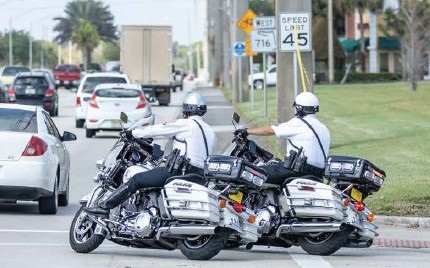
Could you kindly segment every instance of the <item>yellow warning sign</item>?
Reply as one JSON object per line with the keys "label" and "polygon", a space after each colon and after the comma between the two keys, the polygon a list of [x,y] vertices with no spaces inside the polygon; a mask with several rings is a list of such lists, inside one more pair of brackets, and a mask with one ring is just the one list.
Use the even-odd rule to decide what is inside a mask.
{"label": "yellow warning sign", "polygon": [[255,52],[252,52],[251,47],[251,42],[250,38],[246,38],[245,41],[245,55],[248,56],[255,56],[259,53]]}
{"label": "yellow warning sign", "polygon": [[258,16],[251,10],[249,8],[246,13],[237,21],[237,26],[242,30],[248,35],[250,35],[250,34],[253,29],[253,19]]}

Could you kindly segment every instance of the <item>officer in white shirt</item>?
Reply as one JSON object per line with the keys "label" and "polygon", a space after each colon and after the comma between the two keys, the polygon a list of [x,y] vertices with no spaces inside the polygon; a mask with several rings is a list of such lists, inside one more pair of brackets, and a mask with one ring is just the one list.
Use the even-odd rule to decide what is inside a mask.
{"label": "officer in white shirt", "polygon": [[178,119],[172,122],[150,126],[140,129],[136,129],[131,132],[125,133],[125,136],[132,136],[136,138],[173,138],[173,150],[178,149],[181,156],[188,160],[184,169],[172,170],[169,171],[169,167],[157,167],[148,171],[136,174],[126,183],[121,185],[103,202],[97,206],[84,208],[85,212],[102,217],[108,217],[109,210],[119,205],[139,189],[151,187],[163,187],[167,178],[185,173],[193,173],[203,175],[204,160],[212,153],[216,143],[216,135],[212,128],[202,120],[202,116],[206,113],[207,109],[206,101],[203,96],[198,93],[193,92],[186,95],[183,104],[183,119]]}
{"label": "officer in white shirt", "polygon": [[[307,92],[303,92],[297,96],[294,103],[295,111],[295,117],[285,123],[257,128],[240,129],[236,131],[246,135],[255,135],[266,136],[275,134],[276,137],[286,139],[286,148],[287,156],[285,162],[273,161],[260,167],[267,171],[268,177],[266,183],[281,184],[286,178],[304,175],[313,175],[318,177],[322,177],[330,145],[330,134],[328,128],[316,118],[315,113],[319,111],[319,102],[317,98],[313,93]],[[306,160],[299,170],[293,166],[290,166],[291,162],[304,160],[306,156]],[[298,158],[293,159],[295,154]]]}

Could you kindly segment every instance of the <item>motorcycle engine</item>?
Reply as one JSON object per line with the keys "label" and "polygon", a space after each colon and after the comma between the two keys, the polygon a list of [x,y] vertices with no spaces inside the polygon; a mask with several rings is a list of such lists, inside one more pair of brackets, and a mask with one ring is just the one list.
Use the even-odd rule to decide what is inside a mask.
{"label": "motorcycle engine", "polygon": [[160,219],[158,211],[158,209],[154,207],[150,207],[137,215],[135,219],[134,226],[135,233],[141,237],[149,237],[153,235],[158,228],[160,224]]}
{"label": "motorcycle engine", "polygon": [[276,224],[277,215],[276,214],[276,210],[275,206],[271,205],[267,205],[267,206],[262,208],[258,210],[256,214],[257,214],[256,220],[258,227],[258,231],[260,234],[264,234],[269,233],[269,232]]}

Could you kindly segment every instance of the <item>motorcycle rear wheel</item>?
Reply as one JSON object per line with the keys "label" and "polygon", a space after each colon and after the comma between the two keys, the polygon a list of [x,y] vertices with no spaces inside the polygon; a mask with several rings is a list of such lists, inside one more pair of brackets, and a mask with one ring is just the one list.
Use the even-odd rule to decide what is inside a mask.
{"label": "motorcycle rear wheel", "polygon": [[350,228],[346,228],[345,230],[338,232],[324,233],[320,233],[303,237],[299,241],[301,248],[306,252],[311,255],[315,255],[326,256],[330,255],[334,253],[344,246],[347,242],[348,237],[352,230]]}
{"label": "motorcycle rear wheel", "polygon": [[101,235],[94,233],[97,224],[91,220],[83,210],[84,206],[82,206],[76,214],[71,224],[69,235],[69,242],[73,250],[79,253],[88,253],[94,250],[104,241],[105,237]]}
{"label": "motorcycle rear wheel", "polygon": [[217,233],[212,235],[204,235],[188,237],[184,240],[179,240],[178,247],[184,256],[192,260],[208,260],[212,258],[218,254],[224,247],[231,233],[231,230],[224,228]]}

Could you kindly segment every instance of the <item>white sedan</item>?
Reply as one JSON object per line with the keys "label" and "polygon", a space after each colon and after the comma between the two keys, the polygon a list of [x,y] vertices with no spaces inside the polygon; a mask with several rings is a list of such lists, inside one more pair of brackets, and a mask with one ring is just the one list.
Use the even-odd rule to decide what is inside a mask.
{"label": "white sedan", "polygon": [[16,104],[0,104],[0,199],[14,202],[18,200],[33,201],[39,201],[39,212],[43,214],[56,214],[58,206],[67,206],[69,198],[69,185],[70,163],[69,152],[63,142],[76,140],[76,136],[72,133],[66,131],[61,135],[49,115],[42,107]]}
{"label": "white sedan", "polygon": [[100,84],[96,86],[92,95],[88,103],[88,108],[85,121],[86,135],[87,138],[91,138],[100,130],[105,130],[119,131],[124,127],[121,125],[120,116],[121,112],[125,112],[129,118],[130,125],[134,122],[140,120],[139,124],[143,127],[154,123],[154,116],[152,112],[150,103],[145,98],[141,85],[137,84]]}

